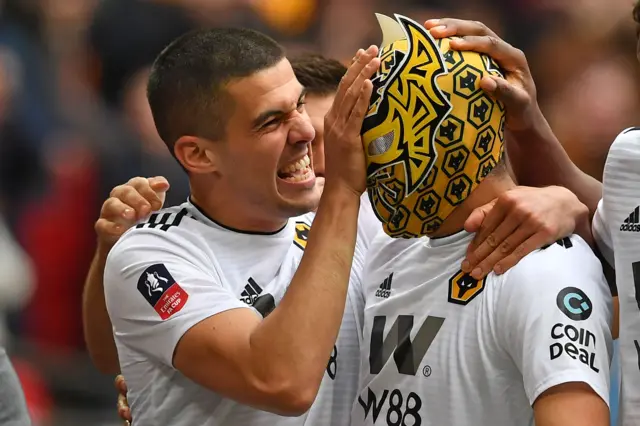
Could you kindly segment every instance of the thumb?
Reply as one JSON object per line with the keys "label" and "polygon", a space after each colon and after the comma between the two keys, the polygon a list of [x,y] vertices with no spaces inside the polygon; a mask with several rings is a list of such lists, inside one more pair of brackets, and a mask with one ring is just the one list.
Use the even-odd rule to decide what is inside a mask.
{"label": "thumb", "polygon": [[157,177],[152,177],[148,179],[151,189],[155,191],[157,193],[165,192],[169,190],[170,186],[169,181],[168,183],[167,179],[161,176],[155,176]]}
{"label": "thumb", "polygon": [[496,200],[489,203],[475,209],[473,211],[466,220],[464,224],[464,228],[466,232],[473,233],[477,232],[480,228],[484,220],[487,215],[491,210],[495,204]]}
{"label": "thumb", "polygon": [[501,77],[491,75],[483,78],[480,82],[480,87],[489,95],[495,99],[504,103],[507,109],[521,109],[527,106],[529,102],[529,95],[522,89],[517,87]]}
{"label": "thumb", "polygon": [[123,376],[122,375],[118,375],[115,379],[115,386],[119,393],[126,395],[128,390],[127,387],[126,383]]}

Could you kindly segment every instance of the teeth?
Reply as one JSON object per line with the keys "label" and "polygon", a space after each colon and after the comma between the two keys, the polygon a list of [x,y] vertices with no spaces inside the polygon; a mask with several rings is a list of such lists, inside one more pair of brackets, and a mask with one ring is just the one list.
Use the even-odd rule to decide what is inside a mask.
{"label": "teeth", "polygon": [[281,168],[281,172],[285,173],[289,173],[292,174],[305,169],[306,168],[311,164],[310,159],[307,154],[301,159]]}
{"label": "teeth", "polygon": [[289,182],[298,182],[306,180],[310,178],[313,172],[310,168],[308,168],[302,173],[298,173],[292,176],[283,179]]}

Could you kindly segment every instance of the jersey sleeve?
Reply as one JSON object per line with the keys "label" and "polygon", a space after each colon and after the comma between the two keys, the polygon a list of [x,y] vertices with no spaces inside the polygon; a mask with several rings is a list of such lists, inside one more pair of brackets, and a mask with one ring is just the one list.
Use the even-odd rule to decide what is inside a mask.
{"label": "jersey sleeve", "polygon": [[600,200],[592,221],[592,232],[597,245],[603,257],[612,268],[615,268],[613,243],[610,229],[607,224],[607,219],[605,209],[603,204],[603,200]]}
{"label": "jersey sleeve", "polygon": [[180,338],[192,327],[208,317],[235,308],[250,308],[223,286],[205,246],[179,235],[179,228],[169,231],[141,228],[124,235],[109,254],[104,275],[105,297],[108,311],[118,343],[126,346],[136,352],[172,367],[173,353]]}
{"label": "jersey sleeve", "polygon": [[543,392],[558,385],[571,382],[582,382],[588,384],[608,405],[609,401],[609,373],[612,351],[612,339],[610,329],[612,313],[611,296],[599,262],[586,243],[576,235],[530,255],[504,275],[496,307],[496,331],[500,343],[522,374],[526,393],[532,405]]}

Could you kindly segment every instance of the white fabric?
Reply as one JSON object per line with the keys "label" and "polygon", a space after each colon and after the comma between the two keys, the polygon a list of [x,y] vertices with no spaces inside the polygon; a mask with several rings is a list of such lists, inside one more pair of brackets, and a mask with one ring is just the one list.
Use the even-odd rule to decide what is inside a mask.
{"label": "white fabric", "polygon": [[621,364],[621,383],[619,424],[623,426],[635,426],[640,424],[640,222],[639,216],[640,196],[640,129],[632,128],[624,131],[618,136],[611,147],[605,166],[603,182],[603,198],[599,205],[593,221],[594,236],[602,253],[616,270],[616,281],[620,306],[620,329],[619,344]]}
{"label": "white fabric", "polygon": [[[489,275],[483,283],[464,278],[459,269],[472,235],[462,232],[446,238],[405,240],[391,239],[381,233],[374,241],[368,253],[363,282],[366,303],[359,392],[352,411],[352,425],[386,424],[391,425],[503,426],[530,425],[533,421],[532,403],[546,390],[562,383],[578,381],[587,383],[607,404],[609,396],[609,370],[612,348],[610,331],[611,297],[600,264],[584,241],[576,236],[530,254],[503,276]],[[461,294],[456,282],[462,282],[466,290]]]}
{"label": "white fabric", "polygon": [[[286,418],[238,404],[194,383],[173,368],[172,357],[177,342],[189,328],[206,318],[229,309],[255,309],[265,300],[264,295],[271,294],[277,305],[290,282],[302,257],[308,229],[314,217],[313,213],[291,219],[284,229],[273,235],[248,234],[226,229],[214,223],[189,202],[181,206],[163,210],[124,235],[110,253],[105,272],[105,293],[120,359],[121,369],[129,388],[128,398],[136,426],[167,424],[215,426],[220,425],[347,425],[357,386],[360,340],[359,323],[363,304],[360,283],[366,249],[377,228],[366,218],[360,222],[346,308],[338,339],[315,403],[307,414],[297,418]],[[362,216],[368,215],[363,201]],[[161,299],[154,309],[156,295]]]}

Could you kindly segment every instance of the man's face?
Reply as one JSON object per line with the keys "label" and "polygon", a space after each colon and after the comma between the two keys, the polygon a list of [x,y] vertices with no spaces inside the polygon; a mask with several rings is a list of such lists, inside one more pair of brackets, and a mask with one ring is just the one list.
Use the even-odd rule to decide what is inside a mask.
{"label": "man's face", "polygon": [[336,94],[324,95],[313,95],[309,94],[306,98],[306,110],[315,131],[315,137],[312,143],[312,158],[313,166],[317,179],[317,184],[322,188],[324,185],[325,159],[324,154],[324,116],[328,113]]}
{"label": "man's face", "polygon": [[304,105],[305,96],[303,88],[296,78],[288,60],[284,59],[274,66],[247,77],[231,81],[225,88],[232,101],[233,110],[227,124],[225,141],[219,149],[221,163],[219,167],[221,179],[232,194],[245,197],[247,208],[256,209],[260,214],[275,218],[286,218],[306,213],[318,207],[321,190],[316,185],[316,178],[310,162],[310,146],[315,134]]}

